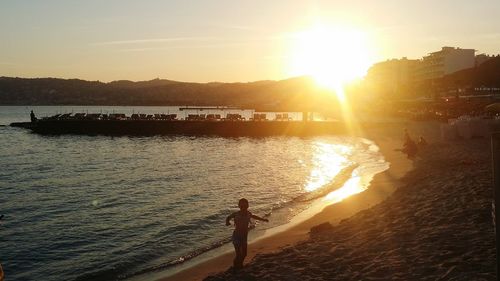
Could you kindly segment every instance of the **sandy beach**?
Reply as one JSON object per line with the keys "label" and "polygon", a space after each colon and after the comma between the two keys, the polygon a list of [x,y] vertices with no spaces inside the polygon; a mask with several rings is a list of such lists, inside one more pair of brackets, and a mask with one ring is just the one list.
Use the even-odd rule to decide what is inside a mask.
{"label": "sandy beach", "polygon": [[[364,129],[363,136],[375,141],[391,166],[388,170],[375,176],[368,190],[330,206],[306,221],[285,231],[250,244],[245,269],[237,273],[226,271],[231,265],[233,254],[222,255],[161,280],[372,280],[495,280],[495,249],[493,228],[490,215],[492,195],[489,140],[481,139],[448,143],[441,142],[439,136],[439,123],[412,123],[390,123]],[[430,144],[421,150],[414,161],[394,149],[401,147],[402,131],[406,126],[414,137],[424,135]],[[312,232],[310,228],[326,222],[330,224]]]}

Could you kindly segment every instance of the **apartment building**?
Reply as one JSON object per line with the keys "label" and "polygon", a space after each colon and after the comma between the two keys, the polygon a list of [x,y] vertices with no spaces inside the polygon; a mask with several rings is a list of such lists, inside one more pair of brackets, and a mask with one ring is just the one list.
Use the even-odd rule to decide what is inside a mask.
{"label": "apartment building", "polygon": [[415,72],[415,81],[422,81],[440,78],[448,74],[461,70],[474,67],[476,65],[475,54],[475,49],[465,49],[450,47],[442,47],[441,51],[432,52],[422,58],[419,62]]}
{"label": "apartment building", "polygon": [[406,90],[410,84],[414,81],[415,70],[419,62],[418,60],[412,60],[405,57],[401,59],[392,59],[374,64],[368,71],[365,81],[369,83],[373,91],[380,93],[392,95],[401,93],[401,92]]}

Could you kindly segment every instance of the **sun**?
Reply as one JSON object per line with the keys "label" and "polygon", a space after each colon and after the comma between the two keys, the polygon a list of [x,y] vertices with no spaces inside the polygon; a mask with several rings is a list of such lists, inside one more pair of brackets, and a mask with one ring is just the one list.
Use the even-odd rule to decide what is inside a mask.
{"label": "sun", "polygon": [[369,45],[367,36],[363,31],[352,28],[335,26],[329,26],[322,24],[317,24],[310,28],[294,34],[292,45],[290,74],[294,76],[305,75],[313,77],[319,85],[333,89],[338,89],[344,84],[352,80],[363,77],[371,64]]}

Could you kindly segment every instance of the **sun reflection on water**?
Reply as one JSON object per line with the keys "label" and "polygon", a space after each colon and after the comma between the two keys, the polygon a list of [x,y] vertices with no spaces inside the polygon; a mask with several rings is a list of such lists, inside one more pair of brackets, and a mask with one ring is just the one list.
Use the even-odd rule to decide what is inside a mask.
{"label": "sun reflection on water", "polygon": [[353,195],[360,193],[367,189],[370,182],[375,174],[385,170],[389,167],[388,164],[378,152],[380,148],[371,141],[367,140],[363,140],[363,145],[354,145],[349,143],[343,144],[334,144],[318,141],[313,143],[314,151],[312,162],[313,167],[310,173],[309,178],[304,188],[308,192],[313,192],[329,185],[342,170],[351,166],[356,163],[360,164],[351,173],[349,179],[346,180],[341,187],[327,194],[322,201],[332,204],[339,202]]}
{"label": "sun reflection on water", "polygon": [[365,190],[366,186],[361,182],[361,176],[357,175],[355,170],[352,175],[350,179],[346,181],[342,187],[328,194],[324,199],[325,201],[329,201],[329,203],[336,203],[341,201],[348,197],[361,192]]}
{"label": "sun reflection on water", "polygon": [[352,149],[349,145],[332,144],[318,141],[313,144],[316,150],[314,154],[313,163],[314,166],[304,189],[309,192],[316,190],[331,182],[340,171],[347,166],[349,162],[348,157],[351,152],[352,154]]}

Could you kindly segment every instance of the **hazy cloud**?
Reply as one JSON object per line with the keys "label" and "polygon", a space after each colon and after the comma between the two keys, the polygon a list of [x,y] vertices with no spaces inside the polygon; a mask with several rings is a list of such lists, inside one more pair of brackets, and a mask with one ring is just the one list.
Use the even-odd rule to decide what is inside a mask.
{"label": "hazy cloud", "polygon": [[500,33],[484,33],[482,34],[478,34],[477,38],[478,37],[485,39],[497,40],[500,39]]}
{"label": "hazy cloud", "polygon": [[114,41],[98,42],[92,43],[89,45],[94,46],[118,45],[136,44],[155,43],[171,42],[194,41],[213,40],[218,38],[210,37],[173,37],[171,38],[157,38],[143,39],[121,40]]}
{"label": "hazy cloud", "polygon": [[117,51],[126,52],[133,52],[154,51],[162,50],[177,49],[193,49],[214,48],[239,47],[245,45],[244,43],[238,43],[233,43],[213,44],[191,45],[184,45],[180,46],[178,45],[174,46],[154,47],[134,48],[130,48],[120,49]]}
{"label": "hazy cloud", "polygon": [[255,28],[250,26],[236,25],[221,24],[213,23],[209,23],[205,25],[208,26],[210,26],[218,28],[227,29],[231,29],[247,31],[253,31],[257,30]]}

